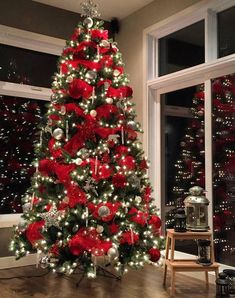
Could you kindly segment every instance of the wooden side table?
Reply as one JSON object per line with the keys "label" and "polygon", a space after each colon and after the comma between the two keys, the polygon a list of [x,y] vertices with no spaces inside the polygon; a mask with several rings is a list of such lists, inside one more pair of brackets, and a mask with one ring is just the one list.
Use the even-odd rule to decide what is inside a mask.
{"label": "wooden side table", "polygon": [[[214,254],[213,240],[211,231],[203,232],[194,232],[188,231],[183,233],[175,232],[174,229],[167,229],[166,248],[166,252],[164,270],[164,278],[163,283],[165,286],[166,282],[167,269],[169,268],[171,272],[171,296],[174,296],[175,292],[175,272],[198,271],[204,271],[205,273],[206,285],[208,289],[209,284],[208,277],[208,271],[214,271],[217,278],[218,272],[219,264],[215,263]],[[210,250],[211,254],[211,260],[212,264],[210,266],[206,266],[196,263],[196,259],[192,260],[174,260],[175,242],[177,240],[197,240],[200,239],[211,240]],[[171,250],[171,254],[169,259],[169,250]]]}

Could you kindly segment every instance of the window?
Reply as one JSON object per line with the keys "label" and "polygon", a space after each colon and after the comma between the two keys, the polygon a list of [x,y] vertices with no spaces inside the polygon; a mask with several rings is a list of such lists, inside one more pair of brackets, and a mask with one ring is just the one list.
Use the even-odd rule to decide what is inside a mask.
{"label": "window", "polygon": [[[209,226],[213,229],[217,261],[225,265],[235,266],[235,260],[234,256],[235,244],[233,238],[235,222],[234,191],[234,154],[235,150],[234,127],[234,89],[235,54],[234,47],[235,34],[234,15],[235,8],[234,2],[229,0],[224,2],[217,0],[204,4],[200,2],[172,17],[145,30],[147,50],[147,70],[146,74],[148,91],[146,95],[147,99],[144,103],[144,123],[143,127],[146,134],[146,150],[152,165],[150,173],[150,178],[155,191],[156,202],[160,210],[164,228],[172,227],[175,208],[181,205],[186,196],[189,187],[195,185],[202,186],[206,191],[205,195],[210,200],[209,209]],[[189,244],[176,247],[179,251],[196,254]]]}

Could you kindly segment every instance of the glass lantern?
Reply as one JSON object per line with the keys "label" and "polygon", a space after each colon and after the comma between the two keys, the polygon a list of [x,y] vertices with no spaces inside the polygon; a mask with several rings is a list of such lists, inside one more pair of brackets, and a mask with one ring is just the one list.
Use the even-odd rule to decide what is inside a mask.
{"label": "glass lantern", "polygon": [[216,297],[230,297],[228,296],[229,294],[229,282],[227,278],[227,276],[226,274],[222,272],[223,273],[219,273],[219,277],[216,280]]}
{"label": "glass lantern", "polygon": [[198,249],[198,257],[197,262],[202,265],[207,266],[211,265],[211,241],[209,240],[199,240],[197,241]]}
{"label": "glass lantern", "polygon": [[209,201],[203,194],[203,190],[200,186],[195,186],[189,189],[190,195],[186,197],[184,201],[186,213],[186,224],[187,230],[196,231],[208,231],[209,228],[208,223],[208,209]]}
{"label": "glass lantern", "polygon": [[224,271],[223,269],[223,274],[224,272],[227,276],[227,278],[229,282],[229,293],[233,295],[228,296],[231,297],[235,297],[235,270],[229,269],[225,269]]}
{"label": "glass lantern", "polygon": [[177,232],[185,232],[187,231],[186,226],[186,217],[185,212],[183,208],[178,208],[175,215],[174,220],[174,231]]}

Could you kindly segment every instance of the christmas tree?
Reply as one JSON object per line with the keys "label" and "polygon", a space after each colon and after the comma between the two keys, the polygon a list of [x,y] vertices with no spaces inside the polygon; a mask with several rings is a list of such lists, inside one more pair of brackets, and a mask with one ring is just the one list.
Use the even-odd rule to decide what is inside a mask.
{"label": "christmas tree", "polygon": [[160,234],[161,221],[158,215],[154,200],[151,196],[151,188],[147,173],[148,165],[136,133],[141,132],[140,126],[135,120],[135,114],[132,101],[132,89],[128,86],[129,82],[123,68],[122,58],[116,44],[108,36],[108,32],[102,28],[103,22],[94,18],[98,16],[96,6],[89,0],[82,4],[86,19],[76,27],[71,38],[66,44],[58,63],[58,73],[55,74],[50,105],[46,114],[39,142],[35,147],[36,157],[34,162],[36,171],[32,178],[32,183],[25,197],[23,220],[15,229],[11,247],[18,259],[32,252],[37,252],[42,266],[50,268],[55,272],[71,274],[79,267],[91,277],[95,277],[97,264],[102,261],[102,265],[109,263],[121,274],[126,271],[127,267],[140,268],[146,263],[158,263],[160,258],[160,250],[163,246],[163,240]]}
{"label": "christmas tree", "polygon": [[[214,195],[213,206],[214,216],[213,216],[215,249],[217,261],[230,264],[235,262],[231,258],[235,251],[235,244],[233,235],[235,228],[235,165],[235,129],[234,120],[235,108],[234,104],[235,92],[235,75],[231,74],[218,78],[212,80],[212,96],[213,118],[213,185]],[[181,148],[180,155],[177,159],[175,165],[175,175],[174,186],[172,190],[172,200],[169,205],[178,207],[183,206],[183,201],[188,194],[189,188],[193,186],[198,185],[205,188],[205,173],[204,130],[204,87],[200,86],[199,90],[195,94],[193,99],[191,111],[193,117],[186,128],[186,132],[180,143]],[[174,208],[167,213],[166,218],[166,226],[171,228],[174,224],[174,215],[177,208]]]}

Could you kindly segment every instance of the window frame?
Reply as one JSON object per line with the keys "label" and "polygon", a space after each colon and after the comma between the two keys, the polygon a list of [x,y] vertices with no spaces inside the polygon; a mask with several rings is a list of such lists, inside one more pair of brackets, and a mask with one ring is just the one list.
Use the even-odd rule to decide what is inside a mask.
{"label": "window frame", "polygon": [[[151,182],[154,190],[153,195],[156,199],[156,203],[160,211],[164,231],[165,219],[165,195],[164,191],[165,179],[165,166],[164,135],[163,131],[164,125],[164,106],[161,101],[161,94],[204,83],[205,89],[205,162],[206,188],[207,196],[210,201],[209,208],[209,226],[213,228],[213,191],[212,184],[213,180],[212,139],[212,110],[211,87],[211,79],[235,72],[235,53],[221,58],[217,58],[217,13],[234,6],[234,1],[230,0],[221,1],[219,0],[212,1],[202,1],[164,20],[145,29],[143,33],[143,55],[144,83],[143,90],[143,128],[145,132],[143,142],[145,150],[152,165],[149,172]],[[205,62],[201,64],[158,77],[158,40],[167,35],[191,25],[204,19],[205,27]]]}
{"label": "window frame", "polygon": [[[61,56],[62,49],[65,45],[65,40],[52,37],[19,29],[14,28],[2,25],[0,25],[0,43],[7,45],[39,52]],[[51,89],[49,88],[23,84],[13,83],[4,81],[0,81],[0,95],[11,96],[22,98],[27,98],[37,100],[42,100],[49,101],[51,94]],[[19,223],[22,213],[18,213],[16,214],[0,214],[0,228],[6,228],[11,227]]]}

